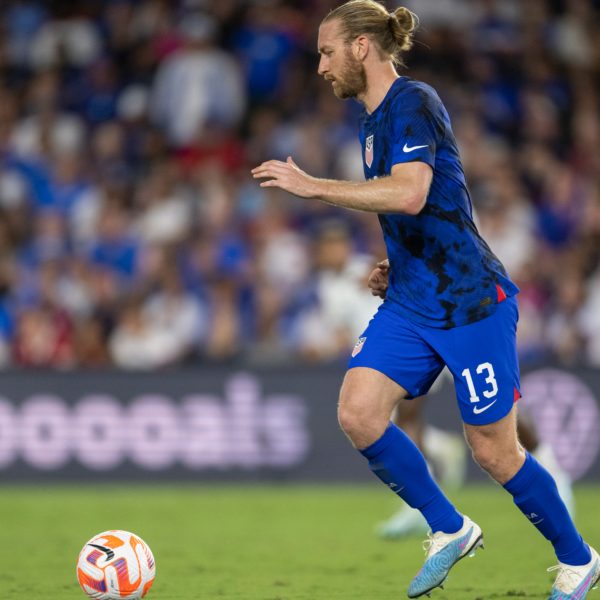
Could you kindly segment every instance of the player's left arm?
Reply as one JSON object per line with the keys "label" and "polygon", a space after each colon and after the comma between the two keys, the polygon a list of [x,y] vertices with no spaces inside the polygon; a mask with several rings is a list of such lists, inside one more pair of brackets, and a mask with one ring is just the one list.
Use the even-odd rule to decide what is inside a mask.
{"label": "player's left arm", "polygon": [[382,213],[401,213],[415,215],[419,213],[425,205],[433,175],[432,167],[425,162],[417,161],[395,164],[389,176],[371,180],[366,182],[353,182],[323,179],[312,177],[300,169],[289,156],[286,162],[273,160],[265,162],[252,170],[253,178],[266,180],[259,184],[263,187],[277,187],[301,197],[318,199],[329,204],[362,211]]}

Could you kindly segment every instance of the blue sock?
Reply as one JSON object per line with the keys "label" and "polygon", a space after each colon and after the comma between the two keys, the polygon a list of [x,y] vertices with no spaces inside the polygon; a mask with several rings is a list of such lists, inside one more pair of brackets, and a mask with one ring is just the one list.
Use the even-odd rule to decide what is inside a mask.
{"label": "blue sock", "polygon": [[425,459],[417,447],[408,436],[391,422],[382,437],[365,449],[360,451],[368,460],[371,471],[408,504],[421,511],[433,532],[440,531],[447,533],[456,533],[463,526],[463,517],[456,510],[430,475]]}
{"label": "blue sock", "polygon": [[513,496],[515,504],[536,527],[552,544],[560,562],[574,566],[587,564],[591,559],[591,554],[589,548],[578,533],[565,505],[559,495],[557,487],[552,476],[527,452],[525,463],[513,478],[503,486]]}

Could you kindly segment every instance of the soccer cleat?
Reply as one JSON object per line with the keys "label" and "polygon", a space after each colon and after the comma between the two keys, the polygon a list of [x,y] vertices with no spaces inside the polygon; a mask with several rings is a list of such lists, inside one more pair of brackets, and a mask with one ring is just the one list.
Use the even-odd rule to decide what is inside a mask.
{"label": "soccer cleat", "polygon": [[600,580],[600,556],[597,551],[590,546],[592,557],[588,564],[580,566],[574,566],[561,563],[548,569],[548,571],[558,570],[558,574],[554,583],[549,600],[582,600],[586,597],[589,590],[595,587]]}
{"label": "soccer cleat", "polygon": [[427,522],[420,512],[407,505],[405,505],[388,520],[380,524],[377,528],[377,532],[379,536],[385,539],[397,539],[410,536],[421,536],[426,534],[429,529]]}
{"label": "soccer cleat", "polygon": [[434,588],[442,586],[454,564],[467,555],[474,556],[475,550],[479,547],[483,548],[483,535],[480,527],[464,515],[464,525],[458,532],[451,534],[441,532],[429,533],[428,538],[424,543],[424,549],[426,553],[426,559],[424,565],[411,582],[408,591],[408,598],[416,598],[423,595],[429,595]]}

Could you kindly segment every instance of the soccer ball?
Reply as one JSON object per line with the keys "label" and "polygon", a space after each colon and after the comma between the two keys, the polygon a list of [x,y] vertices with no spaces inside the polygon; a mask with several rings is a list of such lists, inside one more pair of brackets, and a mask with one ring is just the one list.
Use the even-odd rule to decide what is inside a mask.
{"label": "soccer ball", "polygon": [[153,583],[155,576],[155,564],[153,555],[147,544],[139,537],[126,531],[118,530],[111,530],[96,535],[85,544],[79,555],[77,567],[77,575],[79,583],[86,594],[91,598],[102,600],[140,599],[146,595]]}

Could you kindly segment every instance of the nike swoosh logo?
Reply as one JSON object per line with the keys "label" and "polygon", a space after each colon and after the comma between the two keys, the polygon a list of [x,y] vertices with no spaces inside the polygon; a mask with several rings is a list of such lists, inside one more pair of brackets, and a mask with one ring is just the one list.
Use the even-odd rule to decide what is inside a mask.
{"label": "nike swoosh logo", "polygon": [[424,148],[428,147],[428,145],[421,145],[410,147],[405,143],[404,147],[403,148],[403,152],[407,153],[417,149]]}
{"label": "nike swoosh logo", "polygon": [[89,546],[96,548],[100,550],[106,554],[106,561],[108,561],[114,558],[114,551],[111,549],[101,545],[93,544],[90,543]]}
{"label": "nike swoosh logo", "polygon": [[476,414],[477,415],[482,413],[492,406],[492,405],[496,403],[497,400],[494,400],[493,402],[481,408],[475,407],[473,409],[474,414]]}

